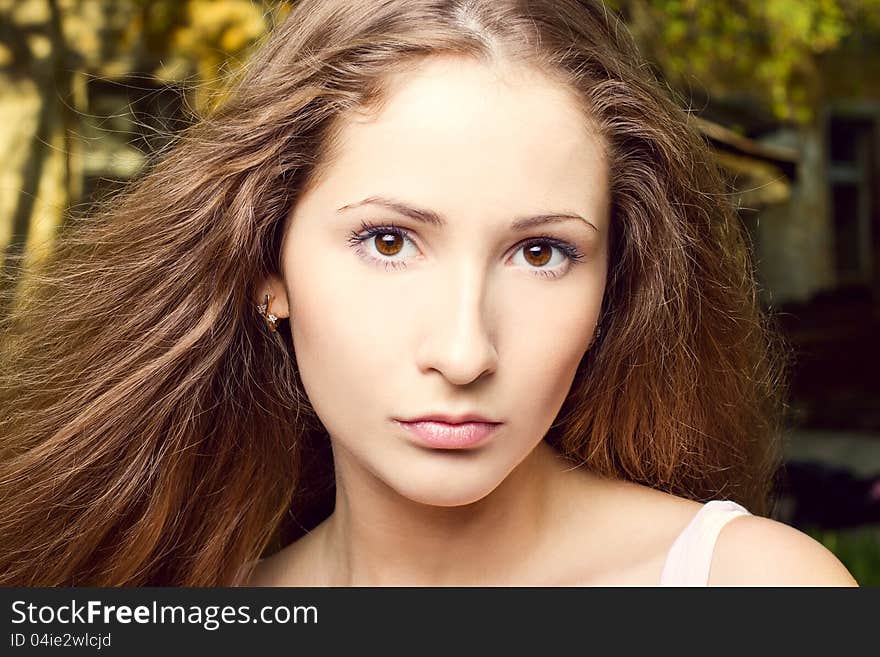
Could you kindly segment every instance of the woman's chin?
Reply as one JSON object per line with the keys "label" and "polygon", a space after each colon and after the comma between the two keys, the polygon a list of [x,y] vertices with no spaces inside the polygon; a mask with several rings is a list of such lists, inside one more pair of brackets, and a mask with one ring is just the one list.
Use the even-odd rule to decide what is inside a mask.
{"label": "woman's chin", "polygon": [[423,481],[413,481],[395,486],[399,494],[414,502],[428,506],[445,507],[457,507],[469,505],[479,501],[491,493],[500,482],[487,480],[470,482],[445,480],[434,483],[427,483]]}

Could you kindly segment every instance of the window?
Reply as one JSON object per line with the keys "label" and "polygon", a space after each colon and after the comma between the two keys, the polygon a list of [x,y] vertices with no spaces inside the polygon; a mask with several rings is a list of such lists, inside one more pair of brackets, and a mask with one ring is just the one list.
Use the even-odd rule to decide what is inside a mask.
{"label": "window", "polygon": [[830,117],[828,125],[828,139],[830,199],[830,209],[833,223],[834,245],[833,249],[838,285],[870,284],[873,277],[875,242],[877,231],[874,220],[877,204],[875,179],[877,175],[875,150],[876,136],[876,122],[871,118],[839,115]]}

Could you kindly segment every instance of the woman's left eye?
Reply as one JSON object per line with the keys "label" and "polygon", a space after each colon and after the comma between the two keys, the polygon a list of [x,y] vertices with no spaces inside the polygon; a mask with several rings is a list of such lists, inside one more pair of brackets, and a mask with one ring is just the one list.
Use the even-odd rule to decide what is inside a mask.
{"label": "woman's left eye", "polygon": [[[405,268],[408,264],[403,260],[390,259],[400,254],[407,243],[416,248],[414,243],[406,230],[393,224],[378,225],[361,222],[361,233],[352,231],[348,241],[358,252],[361,256],[374,263],[384,264],[386,268]],[[563,275],[575,264],[585,258],[576,246],[566,241],[548,236],[537,236],[517,246],[514,256],[523,253],[525,262],[535,275],[553,278]],[[553,259],[553,250],[562,255],[552,267],[546,265]],[[364,243],[373,248],[365,249]]]}

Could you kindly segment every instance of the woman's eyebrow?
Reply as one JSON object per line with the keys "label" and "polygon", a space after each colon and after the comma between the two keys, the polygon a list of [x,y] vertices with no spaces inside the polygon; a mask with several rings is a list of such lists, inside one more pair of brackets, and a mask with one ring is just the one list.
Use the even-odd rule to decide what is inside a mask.
{"label": "woman's eyebrow", "polygon": [[[383,196],[370,196],[358,202],[345,205],[336,210],[340,212],[365,205],[379,205],[409,217],[414,220],[438,227],[443,227],[447,225],[446,219],[438,213],[432,210],[416,207],[398,200]],[[512,229],[518,231],[526,230],[535,226],[550,223],[555,223],[572,220],[580,220],[597,232],[596,226],[579,214],[567,212],[559,213],[555,212],[517,218],[511,224]]]}

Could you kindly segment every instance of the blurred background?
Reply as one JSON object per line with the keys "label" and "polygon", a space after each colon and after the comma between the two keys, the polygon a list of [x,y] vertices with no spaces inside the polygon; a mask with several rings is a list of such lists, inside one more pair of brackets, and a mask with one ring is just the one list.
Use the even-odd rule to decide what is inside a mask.
{"label": "blurred background", "polygon": [[[837,555],[862,585],[880,585],[880,172],[880,0],[610,0],[605,3],[623,17],[649,61],[704,134],[729,180],[731,199],[751,237],[763,305],[777,315],[792,353],[792,388],[774,518],[809,533]],[[284,17],[294,3],[268,0],[0,0],[0,267],[7,266],[7,254],[22,253],[37,261],[51,250],[54,235],[71,215],[87,213],[93,203],[137,177],[152,154],[217,99],[224,79],[241,65],[272,24]]]}

